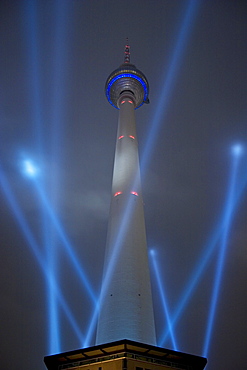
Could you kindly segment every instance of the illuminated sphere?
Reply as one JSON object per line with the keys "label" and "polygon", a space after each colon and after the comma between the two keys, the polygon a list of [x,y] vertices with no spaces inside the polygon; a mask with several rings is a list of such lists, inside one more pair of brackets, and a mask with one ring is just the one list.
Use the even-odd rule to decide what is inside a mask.
{"label": "illuminated sphere", "polygon": [[136,109],[140,107],[144,103],[149,103],[148,95],[149,89],[148,82],[144,74],[140,71],[132,64],[124,63],[117,69],[111,73],[106,82],[105,88],[106,96],[110,104],[119,110],[119,98],[125,93],[129,93],[134,103]]}

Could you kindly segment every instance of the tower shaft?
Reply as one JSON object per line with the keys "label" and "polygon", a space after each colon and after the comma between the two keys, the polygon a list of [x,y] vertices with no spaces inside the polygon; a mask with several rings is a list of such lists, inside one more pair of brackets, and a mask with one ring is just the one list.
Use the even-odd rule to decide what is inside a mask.
{"label": "tower shaft", "polygon": [[135,102],[131,93],[126,92],[120,96],[118,103],[119,109],[119,116],[112,186],[112,195],[109,219],[103,280],[96,341],[97,345],[122,339],[128,339],[150,344],[156,344],[151,290],[147,251],[145,225],[140,175],[138,148],[136,133],[135,112]]}

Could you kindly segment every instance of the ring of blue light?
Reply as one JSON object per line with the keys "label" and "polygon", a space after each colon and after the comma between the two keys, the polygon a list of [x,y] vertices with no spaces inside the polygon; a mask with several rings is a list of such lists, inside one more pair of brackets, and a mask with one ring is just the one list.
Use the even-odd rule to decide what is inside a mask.
{"label": "ring of blue light", "polygon": [[134,109],[137,109],[142,106],[147,99],[148,97],[148,89],[147,85],[144,81],[144,80],[137,76],[133,74],[129,73],[125,73],[116,76],[112,79],[110,81],[107,86],[106,93],[107,98],[110,104],[116,108],[116,109],[120,109],[118,107],[114,105],[110,98],[110,90],[115,81],[121,78],[129,77],[132,78],[136,79],[139,83],[140,82],[144,90],[144,98],[142,103],[137,107]]}

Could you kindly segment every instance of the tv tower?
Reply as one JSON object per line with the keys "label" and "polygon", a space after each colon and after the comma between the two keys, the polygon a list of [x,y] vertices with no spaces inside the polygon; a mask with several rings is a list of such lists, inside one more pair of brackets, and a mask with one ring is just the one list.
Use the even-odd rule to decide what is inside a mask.
{"label": "tv tower", "polygon": [[96,340],[96,344],[106,343],[122,339],[129,339],[144,343],[155,345],[156,341],[152,299],[147,251],[144,215],[137,139],[135,117],[135,110],[148,102],[148,82],[143,73],[130,63],[130,47],[126,41],[124,63],[110,74],[106,82],[105,89],[106,96],[110,104],[119,110],[118,125],[112,185],[112,191],[103,279]]}
{"label": "tv tower", "polygon": [[44,361],[48,370],[79,370],[83,369],[92,370],[135,370],[163,370],[178,369],[203,370],[207,362],[205,358],[158,347],[156,345],[155,330],[146,241],[144,216],[139,163],[138,147],[136,134],[135,109],[139,108],[143,103],[148,103],[148,83],[143,73],[130,63],[130,55],[128,41],[126,42],[124,63],[109,76],[106,82],[106,95],[108,100],[115,108],[119,109],[119,114],[112,187],[112,194],[107,237],[105,261],[99,308],[99,316],[95,346],[75,350],[45,357]]}

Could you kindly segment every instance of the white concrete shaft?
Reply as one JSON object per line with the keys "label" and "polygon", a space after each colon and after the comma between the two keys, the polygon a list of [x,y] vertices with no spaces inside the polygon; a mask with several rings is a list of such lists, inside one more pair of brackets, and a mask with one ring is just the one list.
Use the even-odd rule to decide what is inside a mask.
{"label": "white concrete shaft", "polygon": [[96,340],[96,345],[122,339],[128,339],[149,344],[156,345],[155,329],[149,270],[146,241],[146,237],[142,196],[139,165],[138,146],[136,134],[134,103],[130,97],[123,97],[120,106],[112,188],[112,196],[109,220],[103,281]]}

